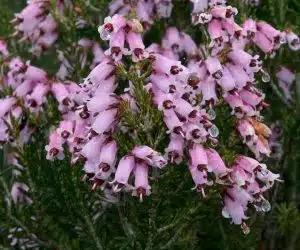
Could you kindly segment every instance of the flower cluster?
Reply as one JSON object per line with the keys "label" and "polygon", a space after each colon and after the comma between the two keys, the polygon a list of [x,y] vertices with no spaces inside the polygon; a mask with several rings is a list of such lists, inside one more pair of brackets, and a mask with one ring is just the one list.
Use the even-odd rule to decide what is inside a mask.
{"label": "flower cluster", "polygon": [[[20,42],[27,41],[31,43],[32,47],[30,48],[30,52],[37,56],[38,56],[45,50],[52,46],[58,38],[57,28],[57,24],[53,17],[50,13],[50,0],[32,0],[27,2],[27,6],[19,13],[15,14],[15,18],[10,22],[15,25],[15,29],[14,36],[21,36]],[[57,3],[57,8],[61,11],[63,8],[63,3],[59,0]]]}
{"label": "flower cluster", "polygon": [[[279,179],[279,175],[271,172],[261,161],[264,156],[272,156],[277,137],[262,121],[262,111],[269,105],[264,101],[265,95],[257,86],[258,81],[268,82],[270,77],[264,70],[260,56],[248,48],[256,46],[271,59],[281,45],[287,42],[292,51],[300,48],[299,37],[290,31],[279,31],[267,23],[249,18],[241,25],[236,22],[237,9],[226,5],[225,0],[193,0],[192,23],[200,24],[205,41],[198,46],[190,35],[173,27],[167,28],[161,44],[144,45],[142,32],[152,24],[155,16],[169,17],[172,9],[172,0],[114,0],[110,5],[110,15],[98,29],[101,39],[108,42],[108,48],[104,51],[98,43],[86,38],[80,39],[75,45],[76,66],[70,59],[71,50],[57,51],[60,66],[55,79],[50,80],[45,71],[17,58],[10,58],[6,43],[0,40],[0,55],[4,57],[8,71],[4,78],[2,85],[4,96],[0,101],[0,142],[18,146],[28,142],[36,128],[40,114],[44,109],[49,94],[55,98],[61,118],[58,126],[50,131],[49,141],[45,148],[47,160],[63,160],[67,151],[71,154],[71,164],[83,164],[84,175],[82,179],[90,183],[93,190],[102,189],[105,197],[113,202],[117,200],[115,193],[124,191],[138,197],[142,201],[144,197],[151,194],[150,178],[152,173],[171,164],[182,164],[186,162],[197,191],[206,196],[208,187],[219,186],[223,194],[223,207],[222,214],[236,224],[241,224],[244,232],[249,232],[245,222],[250,205],[258,211],[269,211],[270,205],[263,195]],[[37,55],[57,41],[57,25],[49,11],[49,1],[36,1],[32,0],[14,20],[16,35],[20,34],[32,43],[32,52]],[[242,140],[252,152],[256,159],[240,155],[234,157],[233,163],[226,162],[218,152],[219,130],[213,122],[216,118],[215,105],[224,104],[231,108],[231,117]],[[142,113],[143,105],[138,97],[137,90],[150,100],[148,109],[154,110],[161,115],[164,133],[160,141],[138,140],[138,130],[129,126],[124,119],[124,106],[134,115]],[[296,77],[288,70],[283,68],[278,72],[277,77],[287,100],[293,100],[289,89]],[[84,69],[87,65],[89,54],[93,54],[92,70],[80,85],[69,80],[76,69]],[[33,202],[25,194],[28,188],[25,184],[15,183],[12,192],[13,201]],[[118,140],[119,133],[130,138],[130,148],[124,153],[124,148]],[[22,170],[17,154],[11,153],[10,163]],[[167,140],[167,146],[162,153],[157,145]],[[63,3],[59,0],[58,8],[63,9]]]}
{"label": "flower cluster", "polygon": [[[109,47],[101,61],[69,97],[68,103],[72,103],[71,109],[62,109],[63,119],[57,129],[51,133],[49,143],[46,147],[48,159],[63,159],[65,144],[72,154],[72,163],[83,162],[85,174],[83,178],[91,183],[93,191],[98,187],[111,193],[123,190],[142,199],[150,193],[149,175],[151,168],[162,168],[168,163],[182,164],[187,154],[189,170],[195,183],[195,189],[205,195],[205,187],[217,184],[224,186],[224,204],[223,215],[232,219],[233,223],[245,225],[243,221],[247,218],[245,214],[249,203],[258,208],[261,203],[268,204],[262,194],[272,186],[279,176],[269,171],[266,166],[251,158],[243,156],[237,157],[232,166],[228,167],[214,148],[218,143],[219,130],[212,122],[216,115],[212,109],[222,97],[231,107],[238,120],[238,128],[244,141],[259,159],[260,154],[269,154],[266,144],[270,133],[269,128],[260,122],[259,110],[266,104],[262,103],[265,95],[255,88],[254,74],[262,72],[262,65],[257,56],[252,56],[241,48],[224,49],[231,45],[231,39],[238,39],[233,36],[225,41],[218,40],[222,49],[218,48],[210,55],[202,55],[191,37],[175,28],[168,28],[161,47],[155,43],[146,48],[142,39],[142,28],[139,21],[116,14],[105,19],[105,23],[99,27],[100,38],[109,41]],[[116,80],[116,73],[123,64],[123,56],[130,56],[133,63],[145,62],[150,66],[149,75],[144,80],[144,90],[150,93],[154,107],[161,111],[170,141],[163,155],[147,145],[137,145],[118,160],[118,150],[120,146],[114,138],[115,132],[129,130],[121,121],[121,107],[126,101],[132,113],[140,112],[135,96],[135,82],[131,79],[121,94],[117,95],[116,90],[120,93]],[[179,60],[183,52],[188,56],[188,65],[184,66]],[[63,99],[58,97],[64,91],[58,90],[55,97],[63,103]],[[221,87],[221,97],[216,90],[217,86]],[[138,70],[132,69],[138,75],[142,73]],[[134,184],[130,176],[134,175]]]}
{"label": "flower cluster", "polygon": [[172,0],[119,0],[115,0],[110,3],[109,10],[109,14],[112,16],[116,14],[123,15],[123,16],[129,14],[132,9],[136,11],[137,18],[141,23],[145,29],[149,28],[153,24],[154,20],[153,20],[156,15],[161,18],[166,18],[171,16],[172,9],[173,7]]}

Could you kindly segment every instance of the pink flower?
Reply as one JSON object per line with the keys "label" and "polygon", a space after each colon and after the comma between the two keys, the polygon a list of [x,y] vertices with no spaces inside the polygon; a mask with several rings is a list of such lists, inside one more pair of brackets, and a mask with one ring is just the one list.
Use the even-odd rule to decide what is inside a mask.
{"label": "pink flower", "polygon": [[92,125],[92,129],[99,134],[101,134],[105,132],[107,132],[113,128],[115,124],[118,120],[118,109],[114,109],[105,110],[99,113],[95,118],[96,118]]}
{"label": "pink flower", "polygon": [[13,106],[16,102],[16,99],[13,97],[7,97],[4,99],[0,99],[0,118],[3,118],[10,110],[11,112],[11,110]]}
{"label": "pink flower", "polygon": [[101,92],[97,92],[94,97],[89,100],[87,104],[87,108],[89,112],[96,113],[104,111],[108,109],[115,108],[117,108],[120,102],[118,96],[112,93]]}
{"label": "pink flower", "polygon": [[125,186],[128,186],[128,181],[129,177],[133,170],[135,166],[135,161],[133,156],[128,155],[123,157],[122,157],[118,165],[117,170],[115,174],[115,178],[113,182],[110,183],[114,185],[113,191],[118,192]]}
{"label": "pink flower", "polygon": [[215,47],[219,50],[218,51],[222,49],[225,43],[229,41],[229,39],[226,33],[222,28],[221,22],[216,19],[213,19],[208,25],[208,32],[212,41],[210,45],[210,47]]}
{"label": "pink flower", "polygon": [[208,161],[207,154],[204,148],[201,144],[193,143],[191,147],[189,149],[189,165],[190,165],[192,169],[196,168],[200,171],[202,171],[206,172],[207,170]]}
{"label": "pink flower", "polygon": [[201,105],[206,105],[213,106],[217,103],[218,99],[216,93],[216,86],[215,81],[212,80],[214,79],[207,79],[206,81],[202,82],[201,87],[201,92],[203,96],[202,100]]}
{"label": "pink flower", "polygon": [[220,6],[216,6],[211,9],[211,13],[215,18],[230,19],[235,15],[238,13],[237,9],[233,7],[229,6],[224,6],[218,5]]}
{"label": "pink flower", "polygon": [[50,89],[48,85],[42,83],[38,83],[34,88],[31,94],[26,97],[27,99],[28,104],[31,108],[36,109],[34,108],[39,108],[45,101],[46,100],[46,96]]}
{"label": "pink flower", "polygon": [[7,57],[9,54],[7,47],[7,46],[6,42],[2,39],[0,39],[0,55],[4,57]]}
{"label": "pink flower", "polygon": [[140,60],[146,59],[149,55],[147,51],[145,51],[145,46],[142,40],[141,34],[133,31],[131,31],[127,34],[126,39],[129,45],[132,56],[133,63],[134,62],[136,62]]}
{"label": "pink flower", "polygon": [[165,57],[158,54],[155,54],[154,57],[153,68],[157,71],[162,73],[165,74],[177,75],[178,74],[182,71],[181,64],[179,61],[171,60]]}
{"label": "pink flower", "polygon": [[259,56],[258,55],[254,56],[252,56],[246,52],[240,49],[235,49],[228,53],[228,58],[234,62],[234,63],[239,65],[245,68],[246,72],[250,74],[261,70],[261,66],[262,64],[260,60],[258,60]]}
{"label": "pink flower", "polygon": [[65,120],[61,121],[58,130],[57,128],[57,133],[59,133],[62,138],[66,140],[67,139],[73,134],[74,124],[71,120]]}
{"label": "pink flower", "polygon": [[246,19],[243,25],[244,31],[246,32],[247,36],[248,39],[250,40],[254,38],[257,31],[257,28],[256,23],[253,19],[249,18],[247,19]]}
{"label": "pink flower", "polygon": [[131,152],[131,153],[136,159],[145,161],[148,165],[159,168],[163,168],[167,163],[166,159],[158,152],[147,146],[143,145],[144,146],[136,146]]}
{"label": "pink flower", "polygon": [[171,136],[170,142],[167,148],[166,147],[166,152],[168,156],[169,161],[172,163],[180,164],[182,162],[183,158],[184,140],[181,136],[175,134],[171,134],[170,138]]}
{"label": "pink flower", "polygon": [[147,164],[146,164],[142,162],[137,162],[134,170],[135,180],[135,188],[133,192],[133,195],[136,196],[142,201],[144,196],[149,196],[151,193],[151,188],[148,182],[148,172],[149,170]]}
{"label": "pink flower", "polygon": [[245,211],[247,208],[247,203],[252,200],[250,195],[245,191],[237,187],[233,187],[235,188],[231,188],[227,189],[224,198],[224,207],[222,211],[222,215],[226,218],[230,218],[234,224],[242,224],[243,220],[245,220],[249,218],[245,215]]}
{"label": "pink flower", "polygon": [[125,33],[124,29],[120,29],[117,33],[113,34],[110,40],[110,48],[104,52],[106,53],[105,54],[112,57],[114,61],[120,61],[122,58],[123,54],[128,54],[126,51],[128,50],[124,48],[125,38]]}
{"label": "pink flower", "polygon": [[294,51],[296,51],[300,49],[300,40],[299,36],[295,34],[295,33],[290,30],[287,30],[286,33],[286,38],[290,49]]}
{"label": "pink flower", "polygon": [[65,85],[61,83],[53,83],[51,86],[51,90],[58,102],[64,105],[65,106],[69,106],[71,103],[71,101],[69,97],[69,93]]}
{"label": "pink flower", "polygon": [[109,40],[113,34],[114,34],[124,27],[125,27],[126,23],[126,21],[123,16],[118,15],[114,15],[111,19],[111,17],[106,17],[104,20],[104,24],[100,26],[99,25],[98,31],[100,34],[100,38],[103,40]]}
{"label": "pink flower", "polygon": [[217,179],[217,182],[222,183],[224,178],[230,171],[231,170],[227,168],[224,162],[218,153],[218,152],[213,149],[209,148],[207,149],[205,149],[208,161],[208,165],[207,167],[209,172],[213,172],[215,175]]}
{"label": "pink flower", "polygon": [[223,74],[222,75],[222,70],[223,68],[218,58],[214,57],[208,57],[205,62],[207,69],[212,76],[216,79],[218,80],[222,78]]}
{"label": "pink flower", "polygon": [[118,148],[116,142],[110,138],[108,138],[103,144],[101,148],[101,150],[99,158],[99,169],[100,170],[96,171],[96,176],[100,176],[103,179],[107,179],[112,172],[114,171],[114,167],[116,160],[116,156]]}
{"label": "pink flower", "polygon": [[29,191],[29,187],[25,184],[21,183],[14,183],[11,190],[11,195],[14,202],[16,203],[20,202],[21,203],[28,204],[32,204],[33,203],[32,199],[31,199],[25,194]]}
{"label": "pink flower", "polygon": [[47,150],[47,155],[46,157],[47,159],[52,161],[56,158],[60,160],[64,159],[63,145],[62,147],[63,142],[61,136],[55,131],[51,133],[49,137],[50,139],[49,144],[45,146],[46,152]]}
{"label": "pink flower", "polygon": [[225,92],[231,91],[232,90],[236,87],[236,83],[235,79],[231,74],[229,70],[225,67],[224,67],[221,72],[222,76],[221,78],[217,80],[218,85],[220,85]]}

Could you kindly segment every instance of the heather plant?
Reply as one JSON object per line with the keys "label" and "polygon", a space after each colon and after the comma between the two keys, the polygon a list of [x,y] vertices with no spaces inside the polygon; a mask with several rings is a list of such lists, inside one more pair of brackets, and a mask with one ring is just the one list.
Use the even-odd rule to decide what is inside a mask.
{"label": "heather plant", "polygon": [[299,29],[300,21],[300,4],[292,0],[247,1],[203,0],[180,1],[176,0],[35,0],[10,2],[2,0],[0,54],[0,119],[1,166],[0,243],[3,249],[248,249],[297,249],[299,242],[299,174],[298,170],[300,137],[299,105],[300,101],[299,55],[300,47]]}

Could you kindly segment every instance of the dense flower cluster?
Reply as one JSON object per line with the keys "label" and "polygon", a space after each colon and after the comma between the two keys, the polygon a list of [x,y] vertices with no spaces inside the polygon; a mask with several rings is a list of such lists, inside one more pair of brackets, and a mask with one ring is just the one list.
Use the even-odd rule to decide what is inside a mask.
{"label": "dense flower cluster", "polygon": [[[256,85],[260,77],[263,82],[268,82],[270,77],[263,69],[263,63],[259,56],[248,49],[252,46],[256,46],[269,57],[273,57],[281,45],[287,42],[291,50],[298,50],[300,46],[299,37],[290,31],[279,31],[267,23],[249,18],[241,25],[236,22],[237,9],[231,6],[227,6],[225,0],[193,0],[192,23],[203,25],[205,41],[201,45],[197,45],[192,37],[174,27],[167,28],[161,44],[152,44],[147,47],[143,41],[143,31],[153,23],[155,15],[162,17],[169,17],[173,6],[171,0],[144,0],[137,1],[114,0],[109,9],[111,16],[105,18],[103,23],[98,29],[101,39],[108,42],[108,49],[103,51],[98,43],[84,38],[78,41],[76,51],[81,69],[86,67],[89,53],[93,53],[92,70],[80,85],[68,80],[75,68],[67,56],[67,51],[57,51],[60,66],[56,76],[59,80],[51,80],[43,70],[24,62],[19,58],[10,58],[5,41],[0,40],[0,55],[6,58],[5,63],[8,69],[1,87],[5,95],[0,101],[0,143],[9,143],[13,146],[19,146],[28,142],[36,128],[30,117],[38,118],[44,107],[49,95],[53,96],[57,102],[61,117],[58,127],[50,132],[48,145],[45,146],[47,160],[63,160],[67,149],[71,155],[71,164],[82,163],[84,173],[83,180],[90,182],[93,190],[101,187],[107,199],[115,201],[117,192],[124,191],[136,196],[142,201],[144,197],[151,194],[150,172],[155,169],[167,168],[167,164],[179,164],[187,162],[188,168],[195,185],[195,189],[205,197],[207,188],[214,185],[221,188],[223,196],[223,207],[222,214],[236,224],[241,224],[244,231],[248,233],[248,228],[244,221],[248,219],[246,212],[250,205],[258,211],[269,211],[270,205],[263,195],[279,179],[279,175],[268,170],[266,165],[260,162],[264,156],[270,156],[276,143],[277,136],[262,122],[261,111],[269,105],[264,102],[265,95]],[[122,120],[122,108],[126,103],[131,113],[136,114],[141,111],[141,106],[136,97],[136,82],[128,76],[132,74],[143,80],[143,89],[150,97],[153,107],[161,113],[166,131],[164,139],[168,140],[168,145],[164,152],[158,152],[155,145],[141,145],[135,142],[136,131],[132,132]],[[29,40],[32,44],[32,52],[38,56],[43,49],[50,47],[58,38],[57,25],[49,11],[49,1],[37,1],[31,0],[22,12],[13,20],[17,35],[21,34],[24,40]],[[213,122],[217,115],[213,108],[223,102],[232,109],[232,119],[243,142],[253,153],[256,159],[240,155],[236,156],[231,164],[226,164],[217,150],[219,130]],[[287,100],[291,100],[290,87],[296,77],[289,70],[282,68],[276,76]],[[115,135],[120,132],[130,134],[135,144],[125,155],[119,155],[122,145],[118,145]],[[15,183],[12,192],[13,201],[33,202],[26,195],[28,188],[25,184]],[[21,169],[17,154],[10,154],[10,163]],[[143,74],[143,64],[147,65],[146,78]],[[126,81],[119,81],[120,70]],[[63,9],[63,2],[58,0],[58,8]]]}
{"label": "dense flower cluster", "polygon": [[[218,129],[211,121],[215,115],[212,109],[221,97],[216,94],[216,85],[221,87],[224,100],[233,108],[233,112],[239,120],[238,127],[244,141],[257,155],[268,152],[263,146],[270,134],[269,129],[258,120],[263,101],[264,95],[254,87],[254,74],[263,70],[257,56],[252,56],[241,48],[229,50],[224,55],[222,49],[199,61],[194,57],[199,52],[194,42],[187,34],[179,32],[176,28],[169,28],[163,41],[162,47],[154,44],[147,49],[142,40],[140,23],[136,19],[128,20],[120,15],[105,18],[105,23],[99,27],[100,38],[109,41],[110,48],[105,52],[106,56],[92,71],[71,98],[74,108],[66,111],[58,129],[51,134],[49,144],[46,148],[48,159],[63,158],[63,145],[67,144],[72,156],[72,163],[83,160],[85,174],[84,179],[89,179],[94,191],[98,186],[117,192],[123,189],[137,196],[142,200],[144,196],[149,195],[151,188],[148,181],[149,167],[162,168],[169,162],[178,164],[182,162],[187,151],[189,162],[189,168],[197,190],[205,196],[205,188],[216,183],[225,186],[223,215],[232,219],[233,223],[240,224],[247,218],[245,212],[250,202],[259,209],[261,203],[267,203],[262,195],[280,177],[268,170],[265,165],[251,158],[239,155],[230,168],[227,167],[217,151],[207,146],[209,142],[213,146],[217,145]],[[123,102],[128,102],[133,113],[139,112],[134,95],[134,82],[131,82],[122,95],[116,95],[116,69],[124,56],[130,55],[133,62],[137,63],[142,60],[147,60],[151,65],[151,73],[145,84],[145,89],[151,94],[154,105],[163,112],[165,124],[168,130],[170,140],[165,156],[146,145],[137,145],[118,161],[117,156],[118,146],[112,135],[117,131],[126,129],[120,121],[120,107]],[[186,68],[178,59],[180,52],[188,53],[190,60]],[[135,175],[135,183],[131,184],[131,174]],[[208,173],[213,173],[214,179],[208,179]],[[187,40],[190,46],[184,47]],[[221,62],[220,56],[226,59]],[[203,100],[198,100],[200,94]],[[207,114],[206,107],[210,108]],[[220,47],[225,48],[223,43]]]}
{"label": "dense flower cluster", "polygon": [[[32,47],[30,48],[30,52],[39,57],[41,53],[51,47],[56,41],[58,39],[57,24],[50,12],[50,4],[51,4],[49,0],[29,0],[26,7],[19,13],[15,14],[15,18],[10,22],[15,25],[15,29],[14,36],[21,36],[19,42],[27,41],[31,43]],[[57,0],[57,4],[56,2],[58,12],[62,13],[64,6],[64,0]]]}

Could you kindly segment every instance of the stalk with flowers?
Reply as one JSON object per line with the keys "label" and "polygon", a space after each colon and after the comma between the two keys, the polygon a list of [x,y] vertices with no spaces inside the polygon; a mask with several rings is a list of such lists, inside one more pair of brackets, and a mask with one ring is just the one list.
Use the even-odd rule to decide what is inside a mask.
{"label": "stalk with flowers", "polygon": [[[286,53],[296,56],[300,46],[300,39],[291,27],[277,27],[249,14],[259,2],[238,1],[196,0],[179,2],[166,0],[63,1],[31,0],[11,21],[15,31],[0,43],[1,61],[0,140],[3,147],[2,157],[5,166],[2,178],[3,193],[2,212],[7,215],[3,229],[4,244],[23,249],[161,249],[209,248],[210,244],[199,241],[203,236],[212,238],[213,249],[234,248],[231,241],[235,239],[246,249],[262,244],[274,250],[274,240],[266,240],[266,235],[276,235],[276,226],[266,222],[281,186],[285,185],[284,176],[289,159],[282,152],[281,128],[278,122],[270,127],[268,113],[272,108],[272,98],[288,108],[296,102],[292,86],[296,79],[295,73],[283,66],[275,69]],[[288,155],[298,139],[287,136],[285,141]],[[297,131],[297,119],[287,123]],[[294,232],[291,244],[296,244],[298,233]],[[58,217],[57,223],[48,224],[54,217]],[[177,18],[181,11],[186,19]],[[51,65],[44,65],[47,57]],[[235,230],[234,236],[229,236],[231,230]],[[23,51],[28,57],[22,58]]]}

